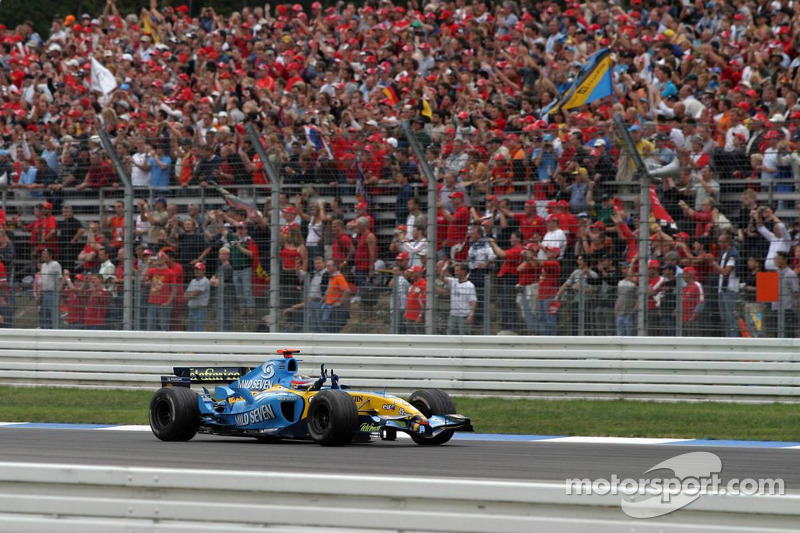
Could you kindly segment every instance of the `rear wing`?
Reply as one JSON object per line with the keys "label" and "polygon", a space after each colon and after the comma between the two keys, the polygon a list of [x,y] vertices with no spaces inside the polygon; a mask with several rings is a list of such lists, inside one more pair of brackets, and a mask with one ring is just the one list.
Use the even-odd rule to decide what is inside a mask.
{"label": "rear wing", "polygon": [[161,381],[162,387],[190,387],[192,383],[207,383],[234,382],[252,370],[250,367],[222,367],[203,366],[199,367],[173,367],[174,376],[161,376]]}

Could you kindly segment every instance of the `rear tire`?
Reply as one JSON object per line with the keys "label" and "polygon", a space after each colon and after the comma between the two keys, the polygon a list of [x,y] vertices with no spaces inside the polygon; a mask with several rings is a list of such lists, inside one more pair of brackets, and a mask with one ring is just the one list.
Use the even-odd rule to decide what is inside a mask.
{"label": "rear tire", "polygon": [[164,387],[157,391],[150,403],[149,416],[150,426],[153,433],[157,438],[163,441],[189,441],[197,434],[200,423],[200,416],[198,404],[198,395],[189,388],[181,387]]}
{"label": "rear tire", "polygon": [[307,418],[307,425],[309,434],[314,442],[324,446],[341,446],[347,444],[353,439],[358,423],[358,411],[354,401],[346,392],[338,390],[324,390],[311,398]]}
{"label": "rear tire", "polygon": [[[427,418],[436,415],[456,414],[456,407],[450,396],[446,393],[438,389],[416,390],[409,398],[408,402],[419,411]],[[426,437],[412,432],[410,435],[413,441],[420,445],[440,445],[449,441],[454,434],[454,430],[446,430],[432,437]]]}

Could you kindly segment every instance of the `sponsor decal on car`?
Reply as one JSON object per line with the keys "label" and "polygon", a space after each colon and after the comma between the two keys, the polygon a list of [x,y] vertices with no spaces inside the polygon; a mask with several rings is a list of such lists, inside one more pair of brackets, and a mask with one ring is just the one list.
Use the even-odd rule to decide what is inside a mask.
{"label": "sponsor decal on car", "polygon": [[271,405],[264,404],[252,410],[235,415],[236,425],[241,426],[250,425],[274,419],[275,415],[274,411]]}

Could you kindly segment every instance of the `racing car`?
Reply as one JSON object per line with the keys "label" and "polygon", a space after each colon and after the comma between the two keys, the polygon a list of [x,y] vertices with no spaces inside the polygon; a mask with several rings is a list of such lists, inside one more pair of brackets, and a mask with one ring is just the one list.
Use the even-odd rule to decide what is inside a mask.
{"label": "racing car", "polygon": [[[310,440],[325,446],[340,446],[353,442],[366,442],[375,437],[385,440],[395,440],[398,432],[406,433],[418,445],[440,445],[448,442],[456,431],[473,431],[469,418],[456,413],[455,405],[447,393],[437,389],[417,390],[406,400],[389,394],[356,390],[340,384],[338,376],[321,366],[320,377],[315,380],[298,374],[297,349],[277,350],[282,357],[270,360],[253,369],[238,367],[215,367],[200,369],[175,367],[173,376],[162,376],[162,387],[153,395],[149,410],[150,427],[157,438],[164,441],[189,441],[199,432],[213,435],[252,437],[265,442],[293,439]],[[190,388],[192,384],[224,381],[228,378],[237,378],[228,385],[216,386],[213,395],[204,386],[202,395]]]}

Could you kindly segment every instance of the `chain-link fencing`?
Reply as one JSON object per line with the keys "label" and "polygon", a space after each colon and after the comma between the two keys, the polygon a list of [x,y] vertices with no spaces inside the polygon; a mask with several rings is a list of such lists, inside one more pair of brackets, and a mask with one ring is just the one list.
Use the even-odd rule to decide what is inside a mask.
{"label": "chain-link fencing", "polygon": [[[612,120],[559,128],[530,118],[518,132],[479,129],[469,123],[374,123],[329,132],[308,124],[277,134],[248,135],[244,128],[208,128],[203,141],[172,125],[115,140],[110,154],[98,139],[53,139],[55,159],[42,157],[40,147],[17,145],[1,162],[7,181],[2,189],[3,228],[0,234],[0,313],[3,327],[218,331],[264,331],[423,334],[619,335],[796,337],[800,229],[796,185],[800,172],[800,155],[793,145],[796,124],[754,116],[722,137],[703,124],[645,123],[616,128]],[[125,180],[132,184],[134,213],[126,213]],[[127,244],[133,259],[127,286],[124,257]],[[272,170],[281,182],[273,202]],[[132,242],[126,243],[126,224],[130,218]]]}

